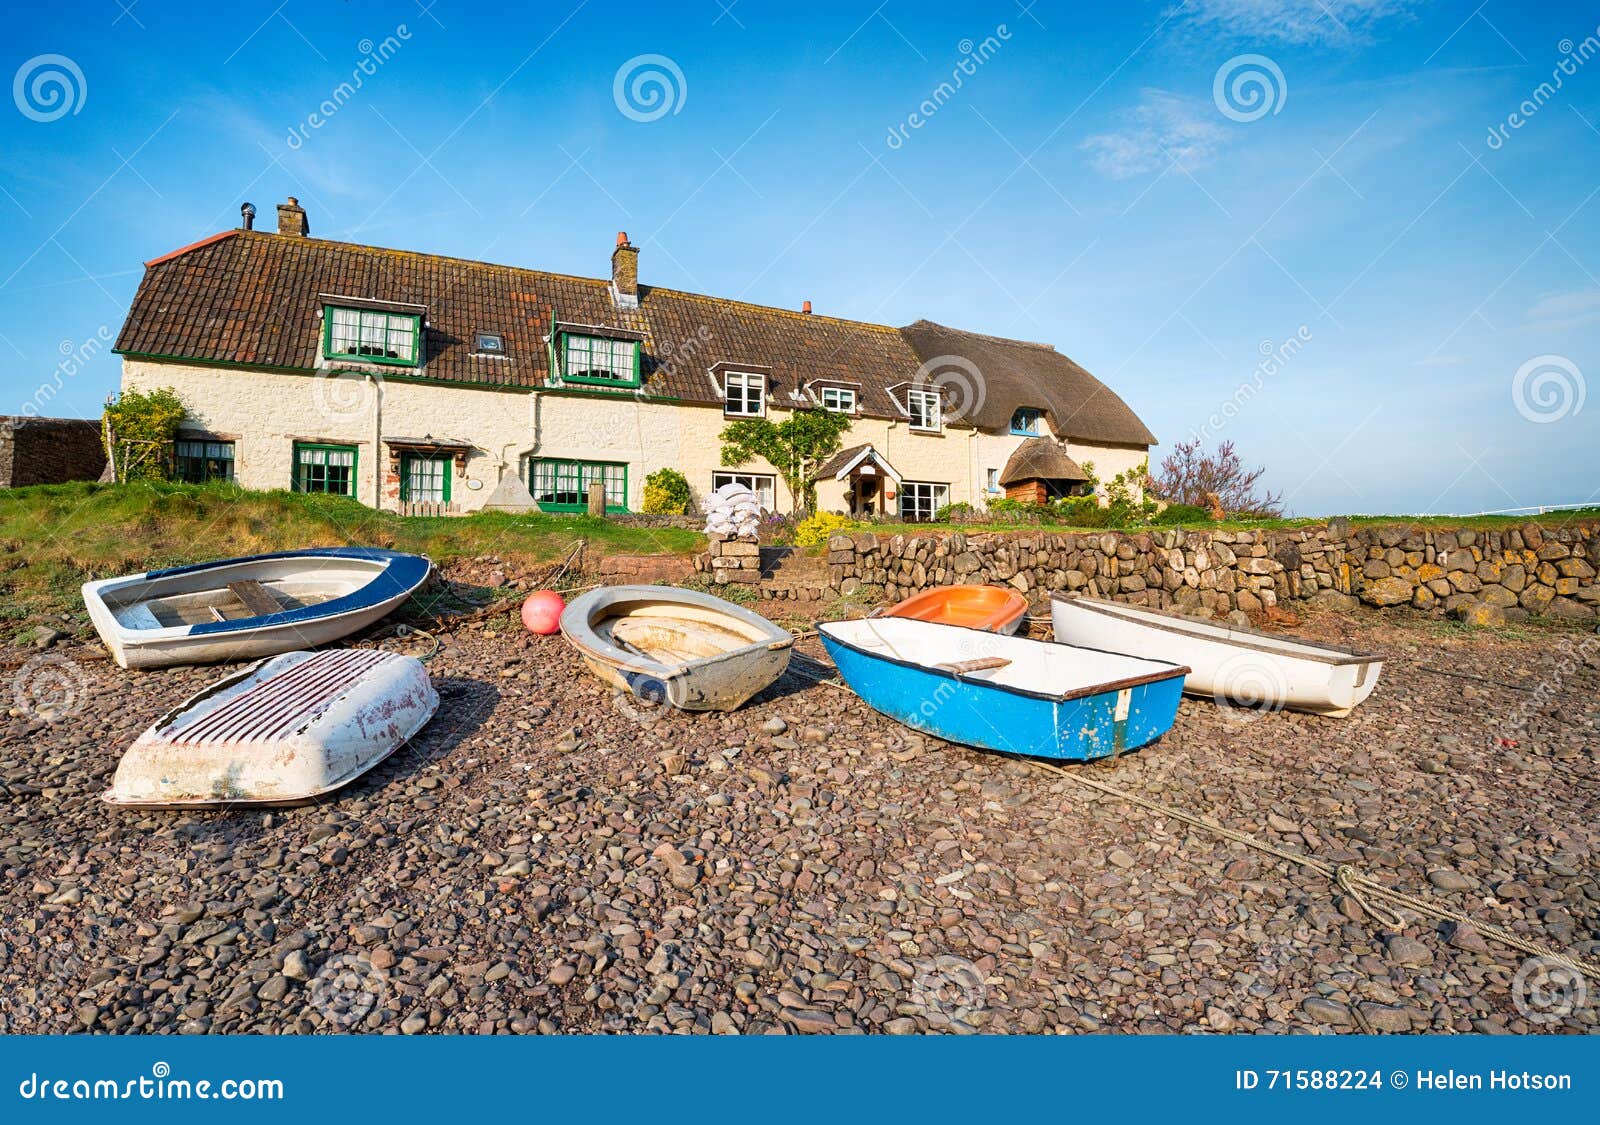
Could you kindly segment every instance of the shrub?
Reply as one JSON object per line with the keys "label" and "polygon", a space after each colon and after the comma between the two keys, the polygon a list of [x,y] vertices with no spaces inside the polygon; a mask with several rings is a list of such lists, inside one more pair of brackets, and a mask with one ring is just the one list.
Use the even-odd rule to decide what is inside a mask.
{"label": "shrub", "polygon": [[1201,506],[1173,503],[1152,518],[1150,522],[1159,525],[1173,525],[1203,523],[1210,522],[1210,512]]}
{"label": "shrub", "polygon": [[104,419],[112,439],[108,453],[115,466],[115,475],[119,481],[142,480],[161,480],[167,477],[171,445],[187,412],[175,391],[168,387],[147,392],[125,391],[105,407]]}
{"label": "shrub", "polygon": [[811,547],[824,545],[833,532],[849,529],[854,526],[851,520],[845,516],[824,512],[818,512],[801,521],[795,528],[794,539],[795,545],[801,547]]}
{"label": "shrub", "polygon": [[682,473],[672,468],[663,468],[646,476],[642,507],[642,511],[647,514],[669,514],[682,515],[687,513],[691,495],[689,483]]}
{"label": "shrub", "polygon": [[964,502],[955,502],[943,506],[935,512],[935,522],[958,522],[970,519],[977,515],[977,511],[971,504]]}

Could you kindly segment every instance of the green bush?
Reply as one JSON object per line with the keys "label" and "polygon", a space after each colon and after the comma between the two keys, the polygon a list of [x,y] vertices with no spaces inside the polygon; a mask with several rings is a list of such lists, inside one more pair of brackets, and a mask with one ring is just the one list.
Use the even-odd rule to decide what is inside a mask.
{"label": "green bush", "polygon": [[824,512],[818,512],[801,521],[795,528],[794,539],[795,545],[801,547],[812,547],[824,545],[834,532],[849,529],[854,526],[851,520],[845,516]]}
{"label": "green bush", "polygon": [[1210,512],[1201,506],[1174,503],[1153,517],[1149,522],[1159,525],[1173,525],[1211,522]]}
{"label": "green bush", "polygon": [[642,507],[642,511],[647,514],[669,514],[682,515],[687,513],[691,498],[690,486],[685,476],[673,468],[663,468],[646,476]]}
{"label": "green bush", "polygon": [[110,451],[119,481],[142,480],[163,480],[167,478],[173,441],[187,411],[172,388],[161,388],[147,392],[124,391],[105,407],[104,417],[114,440]]}
{"label": "green bush", "polygon": [[936,522],[946,522],[959,521],[970,518],[976,515],[977,511],[971,504],[964,502],[947,504],[937,510],[934,517]]}

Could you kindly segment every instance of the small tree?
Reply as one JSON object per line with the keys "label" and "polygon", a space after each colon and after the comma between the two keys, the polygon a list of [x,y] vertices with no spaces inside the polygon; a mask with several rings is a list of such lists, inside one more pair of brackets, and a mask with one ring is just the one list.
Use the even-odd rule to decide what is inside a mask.
{"label": "small tree", "polygon": [[1283,515],[1283,496],[1268,490],[1258,491],[1258,484],[1266,469],[1246,467],[1236,452],[1232,441],[1222,441],[1213,454],[1203,451],[1199,440],[1175,443],[1171,454],[1162,461],[1159,475],[1150,482],[1151,491],[1170,502],[1219,510],[1228,515],[1255,518],[1277,518]]}
{"label": "small tree", "polygon": [[685,476],[677,470],[670,468],[663,468],[648,475],[645,480],[642,511],[648,514],[686,514],[691,498],[690,486]]}
{"label": "small tree", "polygon": [[729,424],[720,435],[722,441],[721,462],[725,467],[739,467],[758,457],[766,460],[782,477],[801,508],[815,509],[815,483],[812,474],[817,464],[840,448],[842,436],[851,424],[847,415],[823,410],[795,410],[783,422],[774,423],[766,419],[744,419]]}
{"label": "small tree", "polygon": [[161,388],[146,392],[124,391],[107,403],[103,419],[102,436],[108,458],[114,467],[116,481],[164,479],[167,475],[171,448],[179,426],[186,415],[185,408],[173,388]]}

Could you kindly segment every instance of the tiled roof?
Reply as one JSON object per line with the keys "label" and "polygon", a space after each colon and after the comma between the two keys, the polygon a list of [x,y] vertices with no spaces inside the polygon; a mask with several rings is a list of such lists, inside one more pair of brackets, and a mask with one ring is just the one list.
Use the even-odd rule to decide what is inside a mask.
{"label": "tiled roof", "polygon": [[[325,294],[426,306],[424,366],[413,374],[444,382],[520,388],[543,387],[550,376],[545,336],[553,320],[643,335],[643,372],[648,390],[664,397],[714,404],[722,399],[709,369],[719,363],[770,368],[771,402],[782,408],[794,403],[790,393],[818,380],[848,380],[861,384],[860,412],[870,417],[905,417],[889,388],[916,379],[921,361],[911,331],[641,285],[637,309],[617,308],[607,279],[589,279],[447,257],[241,229],[210,238],[149,262],[115,349],[124,354],[312,371],[322,362],[319,314]],[[504,357],[474,354],[475,331],[503,333]],[[1120,401],[1082,372],[1134,422],[1119,440],[1154,441]],[[1044,387],[1013,404],[1047,406]],[[1013,406],[992,410],[1005,423]]]}

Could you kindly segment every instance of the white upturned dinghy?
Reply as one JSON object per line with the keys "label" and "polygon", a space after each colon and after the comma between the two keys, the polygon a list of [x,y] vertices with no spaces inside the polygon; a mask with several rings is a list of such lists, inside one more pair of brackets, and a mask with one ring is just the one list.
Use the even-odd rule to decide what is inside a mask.
{"label": "white upturned dinghy", "polygon": [[422,664],[415,657],[369,649],[292,652],[265,660],[226,678],[178,706],[142,734],[124,755],[103,800],[113,805],[137,807],[191,807],[301,803],[336,789],[365,773],[414,736],[434,714],[440,701]]}
{"label": "white upturned dinghy", "polygon": [[1383,663],[1381,656],[1149,608],[1074,595],[1053,595],[1052,618],[1055,641],[1179,663],[1191,668],[1183,686],[1186,693],[1257,710],[1272,711],[1287,708],[1333,717],[1346,717],[1376,687]]}
{"label": "white upturned dinghy", "polygon": [[184,664],[242,661],[328,644],[372,624],[398,607],[429,578],[431,563],[423,556],[372,548],[346,547],[311,549],[223,560],[90,582],[81,589],[89,615],[114,660],[124,668],[149,668]]}
{"label": "white upturned dinghy", "polygon": [[778,679],[789,665],[794,635],[751,611],[705,593],[662,586],[614,586],[585,592],[568,605],[561,617],[561,633],[599,679],[650,704],[666,702],[679,709],[694,711],[732,711]]}

